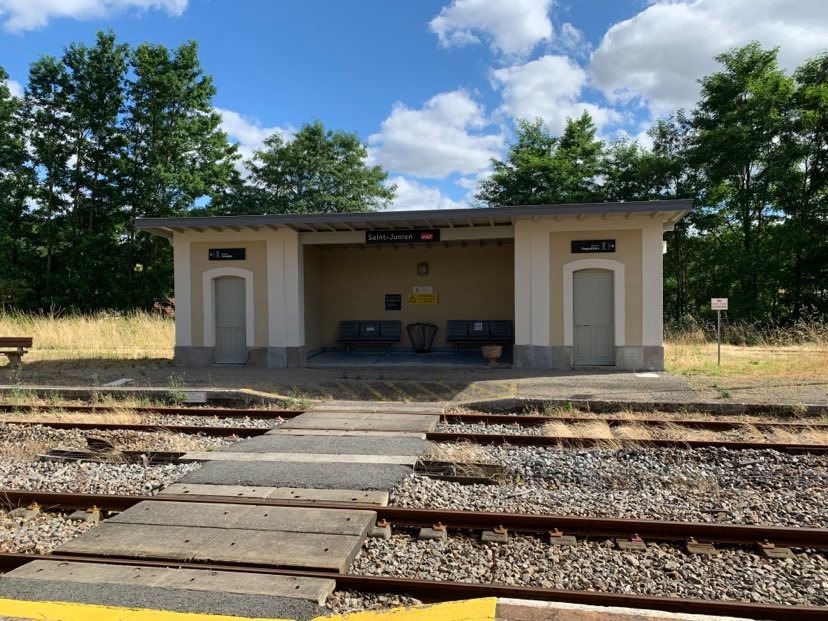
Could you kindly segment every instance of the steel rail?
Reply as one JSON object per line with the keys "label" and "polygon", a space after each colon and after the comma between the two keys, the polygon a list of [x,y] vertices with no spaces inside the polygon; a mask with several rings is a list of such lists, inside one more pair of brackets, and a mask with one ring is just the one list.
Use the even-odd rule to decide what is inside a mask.
{"label": "steel rail", "polygon": [[191,415],[222,418],[257,418],[262,419],[285,418],[292,418],[304,413],[304,411],[296,410],[277,410],[198,407],[138,406],[140,407],[97,405],[24,405],[0,404],[0,412],[20,412],[53,411],[93,413],[122,412],[126,410],[139,413],[149,413],[175,415]]}
{"label": "steel rail", "polygon": [[122,430],[151,432],[158,431],[166,431],[191,435],[199,435],[215,437],[248,436],[255,436],[262,435],[271,430],[270,428],[231,426],[169,425],[161,423],[107,423],[56,421],[46,421],[28,420],[22,421],[12,420],[0,421],[0,424],[11,424],[23,426],[41,426],[58,429],[99,430],[108,431]]}
{"label": "steel rail", "polygon": [[405,578],[275,568],[271,566],[183,562],[164,560],[123,558],[77,555],[33,555],[0,553],[0,570],[9,571],[34,560],[61,562],[82,562],[115,565],[196,569],[314,578],[333,579],[337,582],[337,588],[384,593],[406,594],[431,602],[488,597],[501,597],[602,606],[634,608],[691,614],[703,614],[775,621],[820,621],[825,619],[828,610],[824,607],[650,596],[621,593],[608,593],[497,584]]}
{"label": "steel rail", "polygon": [[806,444],[763,442],[746,442],[723,440],[681,440],[637,438],[600,438],[532,435],[471,433],[463,432],[427,432],[426,439],[437,442],[460,442],[465,441],[479,444],[534,446],[558,446],[567,448],[594,447],[610,444],[617,446],[634,448],[651,447],[662,447],[678,449],[714,447],[741,450],[751,449],[770,450],[794,454],[828,454],[828,445],[820,444]]}
{"label": "steel rail", "polygon": [[739,422],[735,421],[684,419],[667,420],[644,418],[596,417],[577,416],[500,414],[474,413],[451,413],[441,415],[442,419],[450,423],[519,425],[520,426],[538,426],[551,422],[570,424],[605,422],[611,427],[635,424],[650,426],[675,425],[696,429],[715,431],[736,430],[747,425],[760,428],[805,429],[828,430],[828,424],[819,419],[812,423],[804,422],[800,420],[790,422],[768,421]]}
{"label": "steel rail", "polygon": [[542,533],[557,530],[570,535],[604,538],[629,537],[636,534],[644,539],[685,542],[691,537],[699,541],[750,545],[766,541],[781,546],[828,549],[828,528],[816,528],[668,521],[638,519],[464,511],[386,506],[382,507],[365,503],[318,502],[295,500],[279,500],[182,494],[165,494],[154,496],[124,496],[116,495],[7,490],[0,489],[0,503],[9,506],[25,506],[35,502],[43,508],[67,510],[87,509],[93,506],[109,511],[123,511],[143,501],[202,503],[216,503],[265,506],[368,510],[376,512],[377,518],[398,526],[432,526],[439,523],[453,529],[489,530],[501,526],[516,532]]}

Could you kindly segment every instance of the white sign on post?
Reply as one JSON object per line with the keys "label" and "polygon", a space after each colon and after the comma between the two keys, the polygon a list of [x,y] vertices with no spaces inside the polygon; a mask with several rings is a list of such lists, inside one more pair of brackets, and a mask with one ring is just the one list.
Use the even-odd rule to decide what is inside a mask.
{"label": "white sign on post", "polygon": [[711,309],[717,311],[717,363],[720,367],[721,361],[721,311],[723,310],[728,311],[728,298],[711,298]]}

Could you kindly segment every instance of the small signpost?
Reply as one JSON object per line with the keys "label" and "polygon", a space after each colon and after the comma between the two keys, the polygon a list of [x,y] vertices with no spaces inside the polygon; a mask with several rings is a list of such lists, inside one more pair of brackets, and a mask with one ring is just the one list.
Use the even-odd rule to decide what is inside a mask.
{"label": "small signpost", "polygon": [[720,367],[721,359],[721,340],[720,336],[721,330],[721,311],[723,310],[728,311],[728,298],[711,298],[711,309],[717,311],[717,363]]}

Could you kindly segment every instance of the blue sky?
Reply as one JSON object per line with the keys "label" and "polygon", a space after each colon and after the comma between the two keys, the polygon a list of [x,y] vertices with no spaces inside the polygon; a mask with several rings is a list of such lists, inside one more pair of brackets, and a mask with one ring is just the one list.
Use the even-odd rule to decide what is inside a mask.
{"label": "blue sky", "polygon": [[696,101],[698,78],[714,70],[713,55],[756,38],[767,46],[780,46],[782,65],[791,68],[824,49],[828,36],[828,2],[815,0],[521,0],[0,0],[0,64],[8,71],[18,92],[25,84],[29,63],[42,54],[58,54],[69,41],[92,41],[98,29],[112,28],[121,40],[136,44],[147,40],[174,47],[190,39],[198,40],[202,63],[219,88],[214,103],[223,115],[225,129],[247,155],[273,131],[289,132],[316,117],[329,127],[355,131],[369,147],[371,161],[384,165],[399,188],[395,209],[465,206],[477,182],[487,174],[489,158],[504,156],[515,118],[540,116],[557,132],[568,117],[589,110],[608,139],[622,132],[647,144],[645,131],[654,118]]}

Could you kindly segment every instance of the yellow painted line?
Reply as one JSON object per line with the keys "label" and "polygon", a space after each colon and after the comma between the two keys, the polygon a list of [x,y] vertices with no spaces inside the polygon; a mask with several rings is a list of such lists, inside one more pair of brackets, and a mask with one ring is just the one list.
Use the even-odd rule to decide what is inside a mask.
{"label": "yellow painted line", "polygon": [[238,391],[250,395],[286,400],[290,397],[276,393],[271,393],[248,388],[242,388]]}
{"label": "yellow painted line", "polygon": [[186,613],[157,610],[128,608],[67,602],[45,602],[18,600],[0,598],[0,616],[45,621],[237,621],[243,620],[248,621],[293,621],[289,619],[268,619],[194,613]]}
{"label": "yellow painted line", "polygon": [[[415,388],[423,393],[431,396],[434,400],[438,401],[442,400],[438,394],[432,391],[422,384],[421,383],[413,382],[412,384]],[[416,399],[419,401],[420,399]]]}
{"label": "yellow painted line", "polygon": [[[385,380],[380,383],[385,384],[395,395],[402,398],[402,401],[408,401],[412,395],[410,395],[394,383],[390,381]],[[416,401],[416,395],[415,398]]]}
{"label": "yellow painted line", "polygon": [[358,612],[326,617],[318,617],[312,621],[495,621],[497,598],[482,598],[469,600],[386,610]]}
{"label": "yellow painted line", "polygon": [[358,393],[353,390],[341,381],[335,381],[334,383],[336,387],[340,389],[346,396],[355,400],[359,399]]}
{"label": "yellow painted line", "polygon": [[381,392],[376,389],[367,381],[361,382],[363,388],[367,389],[378,401],[384,401],[388,400],[387,395]]}

